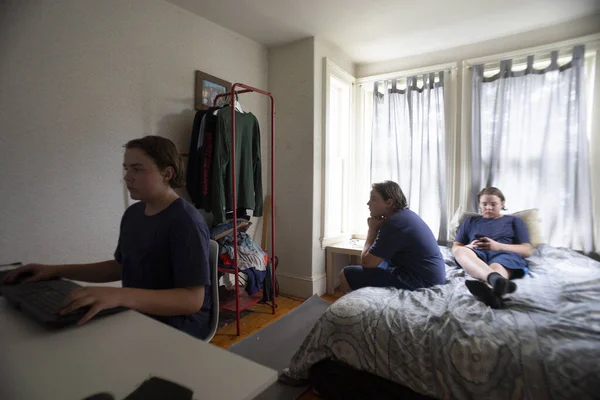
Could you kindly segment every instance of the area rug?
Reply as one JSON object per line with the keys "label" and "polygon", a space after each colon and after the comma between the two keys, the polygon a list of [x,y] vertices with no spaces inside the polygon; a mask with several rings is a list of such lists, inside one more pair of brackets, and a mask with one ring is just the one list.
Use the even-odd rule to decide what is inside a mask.
{"label": "area rug", "polygon": [[[314,325],[332,303],[324,300],[315,294],[299,306],[275,322],[236,343],[228,348],[229,351],[251,360],[257,363],[279,371],[289,366],[290,360]],[[295,400],[306,391],[307,387],[292,387],[283,385],[277,382],[255,399],[264,400]]]}

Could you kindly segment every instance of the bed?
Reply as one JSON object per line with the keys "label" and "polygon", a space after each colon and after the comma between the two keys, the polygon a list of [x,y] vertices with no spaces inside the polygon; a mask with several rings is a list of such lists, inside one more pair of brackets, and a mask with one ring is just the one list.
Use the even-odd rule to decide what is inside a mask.
{"label": "bed", "polygon": [[503,310],[493,310],[473,298],[464,285],[465,272],[457,267],[449,248],[441,247],[447,270],[447,284],[411,292],[389,288],[364,288],[351,293],[336,301],[319,320],[292,359],[286,374],[296,379],[307,379],[311,367],[323,360],[332,359],[341,361],[359,370],[375,374],[409,388],[420,394],[440,399],[484,398],[489,399],[591,399],[600,397],[600,263],[571,250],[541,244],[528,260],[532,274],[518,281],[518,291],[510,296]]}

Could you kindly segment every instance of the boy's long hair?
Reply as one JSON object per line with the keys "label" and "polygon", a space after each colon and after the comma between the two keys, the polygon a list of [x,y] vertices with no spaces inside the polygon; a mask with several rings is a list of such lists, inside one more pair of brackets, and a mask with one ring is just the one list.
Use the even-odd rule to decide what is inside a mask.
{"label": "boy's long hair", "polygon": [[176,148],[175,144],[170,140],[166,138],[158,136],[146,136],[142,138],[129,141],[129,142],[123,146],[127,149],[140,149],[149,157],[153,160],[162,173],[169,165],[174,169],[174,173],[173,178],[168,182],[172,189],[183,187],[185,183],[184,168],[182,159]]}
{"label": "boy's long hair", "polygon": [[395,182],[389,180],[384,182],[376,183],[372,184],[372,189],[378,192],[382,197],[386,201],[392,199],[394,204],[392,205],[394,212],[404,209],[408,208],[407,200],[399,185]]}
{"label": "boy's long hair", "polygon": [[[477,196],[477,201],[479,204],[481,196],[486,195],[494,195],[498,197],[503,202],[505,202],[505,197],[501,191],[498,188],[494,187],[486,187],[479,192]],[[506,206],[503,206],[502,210],[506,210]]]}

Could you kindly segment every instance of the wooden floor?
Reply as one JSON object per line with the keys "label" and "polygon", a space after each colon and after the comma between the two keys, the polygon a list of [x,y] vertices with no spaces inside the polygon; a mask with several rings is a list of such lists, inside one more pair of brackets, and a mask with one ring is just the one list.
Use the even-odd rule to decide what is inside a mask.
{"label": "wooden floor", "polygon": [[[267,305],[258,304],[250,308],[253,312],[245,316],[241,319],[241,336],[236,336],[236,325],[235,321],[227,325],[222,328],[218,329],[211,343],[222,348],[226,348],[247,336],[248,336],[261,329],[285,315],[292,310],[300,305],[305,300],[281,294],[276,300],[277,308],[275,315],[272,314],[271,307]],[[310,389],[299,398],[299,400],[315,400],[320,399]],[[325,300],[333,302],[343,295],[338,291],[333,296],[327,295],[320,296]]]}
{"label": "wooden floor", "polygon": [[248,336],[261,329],[280,318],[301,304],[305,300],[281,295],[276,300],[277,307],[275,315],[273,315],[271,306],[263,304],[259,304],[255,305],[250,308],[253,312],[245,316],[241,320],[241,336],[236,336],[236,324],[235,320],[222,328],[218,329],[211,343],[222,348],[226,348],[247,336]]}

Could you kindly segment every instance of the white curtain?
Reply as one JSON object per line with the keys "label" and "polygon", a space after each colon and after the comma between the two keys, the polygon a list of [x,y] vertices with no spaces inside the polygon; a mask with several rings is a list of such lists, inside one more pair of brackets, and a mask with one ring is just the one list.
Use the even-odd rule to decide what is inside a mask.
{"label": "white curtain", "polygon": [[534,56],[528,57],[525,70],[514,71],[512,60],[501,61],[499,73],[492,77],[484,77],[484,65],[473,66],[472,139],[472,175],[470,205],[471,210],[477,210],[476,194],[482,187],[495,186],[504,192],[509,212],[539,207],[542,231],[547,242],[554,246],[563,246],[590,252],[593,247],[593,228],[590,172],[585,99],[584,47],[579,46],[574,48],[571,61],[564,65],[559,65],[557,52],[552,53],[549,67],[541,70],[534,69]]}
{"label": "white curtain", "polygon": [[399,89],[397,80],[375,83],[373,99],[373,129],[371,137],[371,162],[370,179],[371,183],[392,180],[399,184],[407,198],[410,208],[424,219],[438,240],[444,241],[447,237],[446,170],[445,155],[444,72],[440,72],[406,78],[406,89]]}

